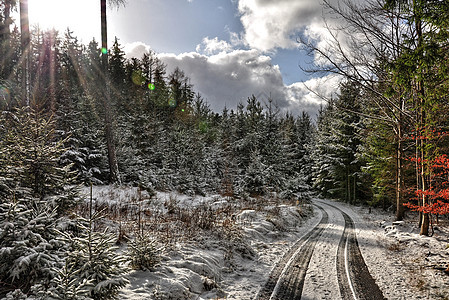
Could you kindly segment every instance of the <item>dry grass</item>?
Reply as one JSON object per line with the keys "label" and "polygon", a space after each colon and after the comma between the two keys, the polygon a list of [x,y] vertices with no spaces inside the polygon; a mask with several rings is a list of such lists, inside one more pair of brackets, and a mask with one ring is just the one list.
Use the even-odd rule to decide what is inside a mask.
{"label": "dry grass", "polygon": [[401,243],[397,242],[392,242],[388,244],[387,244],[386,248],[390,251],[397,252],[403,251],[404,247]]}

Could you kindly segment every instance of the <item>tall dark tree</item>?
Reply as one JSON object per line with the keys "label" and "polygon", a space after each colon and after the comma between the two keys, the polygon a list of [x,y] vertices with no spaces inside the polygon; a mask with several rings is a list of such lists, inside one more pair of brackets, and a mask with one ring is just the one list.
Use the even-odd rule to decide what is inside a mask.
{"label": "tall dark tree", "polygon": [[30,72],[29,68],[30,64],[30,58],[31,54],[30,49],[30,30],[29,26],[28,5],[28,0],[20,0],[20,17],[21,37],[22,63],[21,68],[22,72],[21,76],[22,80],[21,84],[22,90],[22,101],[23,105],[30,105]]}
{"label": "tall dark tree", "polygon": [[265,180],[268,186],[267,188],[272,191],[277,192],[281,191],[285,187],[286,181],[286,177],[284,172],[285,164],[285,149],[282,144],[280,122],[279,109],[271,98],[269,98],[265,110],[261,136],[264,140],[261,144],[261,153],[263,158],[263,162],[267,169],[265,175]]}
{"label": "tall dark tree", "polygon": [[[107,25],[107,0],[100,0],[101,20],[101,52],[102,62],[101,66],[102,68],[103,92],[102,101],[104,110],[105,128],[106,141],[107,145],[110,174],[110,181],[120,183],[121,179],[120,178],[116,153],[116,147],[114,137],[113,122],[113,118],[111,104],[108,71],[109,67],[108,66]],[[126,0],[111,0],[110,3],[117,5],[123,4]]]}
{"label": "tall dark tree", "polygon": [[11,74],[13,67],[11,60],[14,49],[11,44],[11,32],[10,28],[13,22],[12,21],[11,14],[16,5],[16,0],[5,0],[0,3],[0,66],[0,79],[8,79]]}

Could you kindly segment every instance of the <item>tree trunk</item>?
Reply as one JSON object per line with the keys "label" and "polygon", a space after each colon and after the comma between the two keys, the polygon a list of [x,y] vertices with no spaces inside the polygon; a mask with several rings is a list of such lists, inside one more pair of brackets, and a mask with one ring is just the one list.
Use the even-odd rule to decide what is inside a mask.
{"label": "tree trunk", "polygon": [[356,204],[357,200],[356,199],[356,193],[357,179],[357,175],[354,175],[353,178],[353,204]]}
{"label": "tree trunk", "polygon": [[[428,197],[424,194],[427,188],[426,175],[426,165],[425,161],[426,157],[425,152],[425,142],[424,137],[420,137],[420,165],[421,169],[420,171],[421,187],[421,191],[422,195],[421,197],[423,206],[430,204]],[[429,235],[429,228],[430,222],[429,213],[422,213],[422,217],[420,235]],[[421,128],[424,128],[425,117],[425,113],[423,105],[425,100],[421,99],[421,114],[420,118]],[[425,133],[421,133],[422,136]]]}
{"label": "tree trunk", "polygon": [[2,73],[3,78],[9,78],[12,71],[11,59],[10,58],[12,50],[10,44],[10,25],[12,22],[10,16],[11,8],[12,10],[10,0],[6,1],[5,0],[4,17],[3,23],[0,28],[0,44],[2,56],[0,59],[0,70]]}
{"label": "tree trunk", "polygon": [[110,183],[121,183],[116,155],[116,150],[115,145],[113,128],[112,123],[112,114],[111,110],[110,97],[108,69],[107,36],[107,23],[106,4],[106,0],[100,0],[101,10],[101,36],[102,44],[101,44],[103,80],[103,95],[102,99],[104,111],[105,125],[105,131],[108,154],[108,158],[110,173]]}
{"label": "tree trunk", "polygon": [[[415,138],[415,163],[416,183],[416,188],[418,192],[421,187],[421,176],[419,158],[420,158],[419,145],[419,136],[417,131]],[[419,220],[418,227],[421,228],[422,224],[423,216],[421,210],[419,213]],[[421,206],[423,205],[422,201],[422,197],[418,197],[418,205]],[[418,111],[416,114],[416,119],[418,120],[419,118]]]}
{"label": "tree trunk", "polygon": [[49,90],[50,98],[50,108],[52,113],[56,115],[56,67],[57,61],[56,63],[55,47],[52,47],[55,45],[56,41],[55,42],[56,36],[56,32],[52,33],[51,32],[51,37],[50,58],[50,92]]}
{"label": "tree trunk", "polygon": [[30,97],[29,92],[30,88],[29,85],[30,81],[29,76],[30,50],[30,32],[29,28],[28,5],[28,0],[20,0],[20,16],[21,38],[22,57],[21,68],[22,72],[21,76],[22,98],[22,104],[29,106],[30,104]]}
{"label": "tree trunk", "polygon": [[[403,185],[404,181],[403,162],[404,151],[403,148],[403,123],[402,125],[403,119],[401,111],[399,114],[399,118],[397,126],[397,139],[398,137],[397,146],[397,162],[396,169],[397,167],[396,186],[396,221],[400,221],[404,219],[405,208],[403,204],[404,203],[403,190],[404,192]],[[401,103],[401,109],[404,109],[405,104],[403,100]]]}
{"label": "tree trunk", "polygon": [[[420,167],[421,191],[422,195],[421,197],[423,206],[430,204],[428,198],[425,194],[427,188],[426,173],[427,165],[425,161],[426,157],[426,141],[424,136],[426,133],[426,120],[425,99],[425,92],[422,79],[418,79],[416,86],[416,91],[418,99],[419,108],[420,114],[418,122],[419,122],[420,146]],[[413,7],[415,22],[415,27],[417,39],[417,49],[421,49],[423,42],[422,19],[422,10],[415,0],[413,2]],[[423,213],[420,234],[423,235],[429,235],[430,218],[428,213]],[[423,72],[421,64],[421,59],[419,56],[417,64],[418,68],[418,72]]]}
{"label": "tree trunk", "polygon": [[346,201],[347,203],[351,203],[350,186],[350,180],[349,171],[347,171],[347,180],[346,197]]}

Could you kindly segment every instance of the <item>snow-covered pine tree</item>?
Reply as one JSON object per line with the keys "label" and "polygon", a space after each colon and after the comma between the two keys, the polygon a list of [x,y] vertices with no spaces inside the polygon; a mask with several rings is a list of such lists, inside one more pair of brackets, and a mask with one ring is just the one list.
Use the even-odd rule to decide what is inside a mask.
{"label": "snow-covered pine tree", "polygon": [[[9,178],[14,178],[15,182],[14,186],[29,189],[32,196],[38,199],[51,201],[53,206],[57,208],[60,214],[76,205],[78,200],[76,189],[69,186],[74,181],[74,174],[70,172],[70,165],[60,165],[60,159],[61,155],[64,151],[63,144],[64,141],[56,139],[55,130],[55,122],[53,118],[46,116],[41,112],[28,107],[17,109],[17,112],[9,112],[4,114],[4,120],[7,133],[5,137],[2,141],[6,151],[10,151],[8,160],[10,165],[17,166],[14,174],[10,174]],[[16,197],[20,197],[16,190],[12,189]]]}
{"label": "snow-covered pine tree", "polygon": [[[56,211],[51,209],[50,205],[38,199],[32,198],[25,198],[19,199],[11,198],[2,200],[0,207],[0,278],[3,287],[0,291],[0,296],[11,290],[19,290],[27,294],[43,293],[47,289],[52,278],[55,274],[54,270],[60,268],[63,260],[58,250],[64,244],[57,240],[57,235],[56,231],[58,223]],[[27,207],[31,201],[36,208],[31,208]]]}
{"label": "snow-covered pine tree", "polygon": [[267,191],[266,185],[267,186],[266,178],[268,177],[267,172],[268,168],[263,164],[261,155],[257,149],[256,149],[251,152],[249,165],[245,171],[245,175],[243,179],[243,191],[254,197],[266,195]]}
{"label": "snow-covered pine tree", "polygon": [[336,114],[334,115],[332,128],[333,140],[335,147],[337,159],[334,164],[334,179],[337,186],[333,189],[335,197],[350,203],[355,203],[361,195],[359,190],[360,182],[361,163],[357,156],[358,148],[361,143],[360,128],[361,124],[359,112],[360,108],[359,104],[360,90],[355,83],[346,82],[341,85],[340,94],[335,102],[335,110]]}
{"label": "snow-covered pine tree", "polygon": [[243,114],[238,111],[236,127],[242,126],[242,128],[237,128],[236,132],[241,136],[236,142],[238,152],[234,154],[238,157],[241,176],[240,186],[244,192],[255,195],[261,195],[267,192],[266,186],[267,168],[264,164],[261,151],[263,143],[263,135],[262,131],[264,118],[263,112],[263,108],[261,104],[253,94],[252,96],[248,98],[245,112]]}
{"label": "snow-covered pine tree", "polygon": [[329,193],[333,188],[335,183],[333,180],[333,170],[335,154],[335,149],[331,132],[332,125],[331,120],[333,117],[333,111],[334,109],[332,101],[325,107],[320,108],[317,120],[317,131],[313,138],[313,143],[312,158],[314,163],[312,169],[313,187],[319,191],[324,196],[329,197],[333,194]]}
{"label": "snow-covered pine tree", "polygon": [[358,153],[361,143],[360,128],[361,124],[359,110],[358,99],[360,92],[355,83],[342,83],[340,96],[329,104],[319,118],[318,123],[318,130],[314,153],[315,163],[315,186],[319,188],[323,193],[346,202],[354,203],[362,197],[362,190],[361,171],[362,163],[359,159]]}
{"label": "snow-covered pine tree", "polygon": [[221,194],[226,196],[230,196],[234,195],[234,184],[236,180],[237,174],[237,164],[234,155],[232,142],[233,140],[233,126],[235,115],[233,111],[229,112],[226,106],[223,110],[220,123],[217,126],[219,134],[219,149],[223,163],[220,169],[220,174],[219,178],[221,179],[219,190]]}
{"label": "snow-covered pine tree", "polygon": [[53,279],[50,292],[53,297],[61,299],[66,294],[78,287],[77,293],[81,296],[88,294],[90,298],[97,300],[117,299],[118,291],[128,283],[126,276],[128,270],[125,257],[117,253],[117,247],[115,246],[116,238],[115,234],[109,233],[105,230],[100,232],[94,230],[94,223],[99,221],[101,217],[101,212],[92,212],[88,218],[78,217],[77,220],[76,230],[62,234],[62,239],[67,245],[65,252],[65,262],[64,269]]}
{"label": "snow-covered pine tree", "polygon": [[264,181],[266,182],[266,187],[268,191],[277,192],[284,190],[287,178],[286,177],[285,168],[288,164],[282,143],[279,115],[279,108],[274,104],[272,99],[270,98],[267,105],[262,123],[261,133],[260,137],[262,140],[260,141],[262,161],[266,168]]}
{"label": "snow-covered pine tree", "polygon": [[[281,125],[282,135],[282,144],[284,156],[283,172],[286,179],[286,184],[281,196],[284,198],[291,199],[295,198],[300,199],[308,199],[312,183],[307,180],[313,176],[311,175],[312,163],[309,152],[310,146],[310,141],[313,126],[309,122],[307,127],[305,129],[301,126],[303,118],[310,121],[307,114],[303,113],[300,117],[294,118],[291,114],[287,114],[283,120]],[[306,135],[310,140],[305,139]],[[307,129],[311,132],[306,132]]]}
{"label": "snow-covered pine tree", "polygon": [[18,290],[17,294],[23,293],[35,295],[43,293],[48,287],[51,279],[55,274],[54,269],[60,267],[63,260],[58,250],[64,245],[57,238],[57,230],[60,223],[60,216],[68,209],[76,204],[76,193],[71,189],[66,188],[72,178],[68,168],[59,166],[59,157],[62,151],[62,143],[54,140],[54,123],[51,118],[45,118],[39,113],[28,107],[24,107],[13,112],[4,112],[0,117],[2,125],[0,139],[0,277],[2,284],[0,296],[4,296],[7,292]]}
{"label": "snow-covered pine tree", "polygon": [[87,49],[80,44],[72,32],[67,31],[63,40],[59,64],[59,71],[56,77],[57,107],[55,116],[58,138],[64,139],[64,147],[66,151],[61,156],[61,163],[72,165],[71,169],[76,173],[78,182],[100,184],[107,180],[108,174],[102,123],[99,119],[98,110],[93,99],[98,98],[98,90],[92,83],[97,81],[99,61],[96,41],[90,43]]}
{"label": "snow-covered pine tree", "polygon": [[160,261],[160,255],[162,248],[158,245],[157,241],[148,234],[138,233],[134,239],[128,243],[128,248],[127,252],[128,258],[130,262],[130,266],[134,269],[146,270],[150,270],[156,266]]}
{"label": "snow-covered pine tree", "polygon": [[311,118],[308,113],[304,112],[296,119],[296,126],[298,142],[298,156],[300,168],[299,175],[303,179],[304,183],[311,186],[312,184],[312,170],[313,162],[311,158],[312,145],[312,138],[315,133],[315,128],[312,124]]}
{"label": "snow-covered pine tree", "polygon": [[235,113],[230,115],[230,119],[232,122],[232,133],[230,141],[232,152],[232,157],[234,158],[235,170],[228,169],[229,171],[233,171],[234,182],[233,183],[234,187],[233,189],[235,194],[239,194],[243,192],[244,181],[245,171],[250,161],[250,150],[246,141],[246,137],[249,130],[247,126],[246,117],[243,103],[240,102],[237,106],[237,109]]}

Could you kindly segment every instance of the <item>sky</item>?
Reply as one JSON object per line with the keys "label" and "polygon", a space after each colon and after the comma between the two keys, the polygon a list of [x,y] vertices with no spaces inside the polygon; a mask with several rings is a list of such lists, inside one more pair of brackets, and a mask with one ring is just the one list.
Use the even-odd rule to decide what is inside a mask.
{"label": "sky", "polygon": [[[319,92],[328,96],[338,90],[338,78],[329,76],[321,77],[312,77],[301,70],[300,66],[307,68],[314,58],[308,57],[296,40],[301,36],[307,38],[320,38],[323,32],[322,19],[323,10],[319,0],[127,0],[126,4],[118,7],[110,7],[108,11],[108,29],[109,47],[116,36],[129,57],[141,57],[144,52],[153,50],[167,66],[167,73],[172,72],[176,66],[180,67],[191,80],[195,90],[201,94],[213,111],[221,112],[225,106],[229,109],[235,109],[239,102],[246,103],[247,98],[254,95],[264,103],[270,96],[283,112],[289,111],[296,115],[305,110],[314,117],[322,101],[315,93]],[[62,33],[68,26],[80,40],[86,44],[94,38],[100,41],[100,0],[29,0],[30,24],[38,24],[43,29],[54,27]]]}

